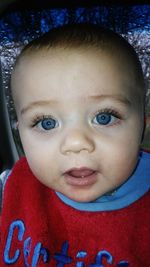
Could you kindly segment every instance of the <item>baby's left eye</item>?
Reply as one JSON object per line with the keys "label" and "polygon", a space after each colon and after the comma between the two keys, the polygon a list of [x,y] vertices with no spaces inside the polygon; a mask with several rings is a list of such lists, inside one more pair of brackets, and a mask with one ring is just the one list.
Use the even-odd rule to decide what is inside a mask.
{"label": "baby's left eye", "polygon": [[98,113],[94,118],[92,122],[95,124],[100,125],[110,125],[115,123],[116,121],[117,123],[118,117],[110,113],[104,112],[102,113]]}

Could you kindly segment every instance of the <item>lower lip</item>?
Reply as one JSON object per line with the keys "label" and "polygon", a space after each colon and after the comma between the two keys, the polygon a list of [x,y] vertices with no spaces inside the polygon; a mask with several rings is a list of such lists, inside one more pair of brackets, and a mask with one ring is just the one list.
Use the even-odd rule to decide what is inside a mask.
{"label": "lower lip", "polygon": [[93,172],[91,175],[84,177],[75,177],[68,175],[70,174],[65,174],[65,179],[67,183],[68,184],[74,186],[89,186],[95,184],[95,183],[97,179],[97,172]]}

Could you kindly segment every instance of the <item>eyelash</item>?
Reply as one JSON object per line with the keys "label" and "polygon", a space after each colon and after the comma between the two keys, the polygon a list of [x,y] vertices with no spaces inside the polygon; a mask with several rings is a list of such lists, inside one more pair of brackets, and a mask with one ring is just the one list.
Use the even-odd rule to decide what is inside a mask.
{"label": "eyelash", "polygon": [[[104,108],[106,109],[99,110],[99,111],[95,113],[94,118],[92,121],[94,123],[101,126],[111,126],[116,124],[119,123],[120,120],[123,119],[123,116],[120,114],[121,113],[111,108]],[[105,124],[95,123],[94,120],[99,114],[102,115],[100,114],[105,114],[110,115],[116,118],[117,121],[114,122],[109,124]]]}
{"label": "eyelash", "polygon": [[98,112],[101,113],[107,113],[116,117],[117,118],[121,119],[122,117],[120,113],[120,112],[117,111],[111,108],[106,108]]}

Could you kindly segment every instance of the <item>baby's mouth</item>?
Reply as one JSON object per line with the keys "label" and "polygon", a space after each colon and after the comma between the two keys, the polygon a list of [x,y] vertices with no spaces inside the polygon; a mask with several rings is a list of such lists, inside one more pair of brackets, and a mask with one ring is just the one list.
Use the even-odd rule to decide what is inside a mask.
{"label": "baby's mouth", "polygon": [[67,171],[67,174],[73,177],[78,178],[82,178],[92,175],[95,171],[91,169],[86,168],[82,168],[76,169],[76,168],[69,171]]}
{"label": "baby's mouth", "polygon": [[64,176],[66,181],[69,185],[80,186],[86,186],[91,185],[95,183],[97,179],[97,174],[98,172],[92,169],[84,167],[80,168],[74,168],[69,170],[64,173]]}

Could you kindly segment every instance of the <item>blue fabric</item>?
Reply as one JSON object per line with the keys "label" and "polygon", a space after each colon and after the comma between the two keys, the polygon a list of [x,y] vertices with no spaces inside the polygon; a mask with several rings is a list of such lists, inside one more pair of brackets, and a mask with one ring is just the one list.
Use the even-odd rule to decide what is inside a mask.
{"label": "blue fabric", "polygon": [[117,210],[128,206],[136,201],[142,197],[150,188],[150,154],[142,151],[140,154],[138,163],[134,172],[130,178],[121,186],[117,189],[115,193],[111,195],[106,195],[99,198],[97,200],[93,202],[83,203],[74,201],[70,199],[58,192],[56,192],[56,193],[61,200],[68,205],[76,209],[83,211],[106,211]]}

